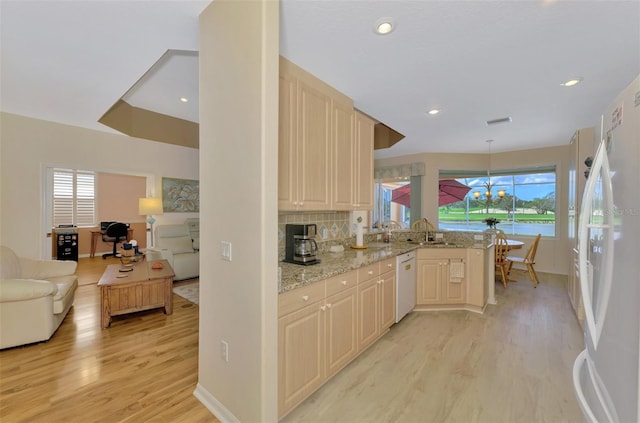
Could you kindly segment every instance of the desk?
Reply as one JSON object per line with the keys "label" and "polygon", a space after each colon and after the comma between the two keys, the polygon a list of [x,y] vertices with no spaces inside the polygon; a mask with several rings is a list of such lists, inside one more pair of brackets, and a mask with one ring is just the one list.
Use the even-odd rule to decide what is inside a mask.
{"label": "desk", "polygon": [[[94,259],[97,246],[98,239],[100,239],[102,235],[102,231],[91,231],[91,242],[90,257]],[[126,240],[129,241],[134,238],[133,237],[133,229],[129,227]]]}

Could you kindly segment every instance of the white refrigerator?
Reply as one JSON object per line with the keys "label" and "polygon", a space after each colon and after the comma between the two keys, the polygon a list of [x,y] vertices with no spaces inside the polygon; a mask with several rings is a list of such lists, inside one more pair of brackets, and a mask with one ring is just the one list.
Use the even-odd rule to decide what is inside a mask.
{"label": "white refrigerator", "polygon": [[573,370],[574,389],[587,422],[640,422],[639,382],[640,378],[640,142],[640,74],[616,99],[601,118],[600,139],[583,196],[578,231],[580,282],[585,311],[585,349],[576,359]]}

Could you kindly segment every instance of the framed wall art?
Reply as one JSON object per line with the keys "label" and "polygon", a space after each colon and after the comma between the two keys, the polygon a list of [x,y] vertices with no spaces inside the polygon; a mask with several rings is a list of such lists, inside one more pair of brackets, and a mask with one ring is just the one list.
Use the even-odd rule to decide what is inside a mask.
{"label": "framed wall art", "polygon": [[162,177],[162,193],[163,213],[199,212],[199,181],[197,180],[170,178]]}

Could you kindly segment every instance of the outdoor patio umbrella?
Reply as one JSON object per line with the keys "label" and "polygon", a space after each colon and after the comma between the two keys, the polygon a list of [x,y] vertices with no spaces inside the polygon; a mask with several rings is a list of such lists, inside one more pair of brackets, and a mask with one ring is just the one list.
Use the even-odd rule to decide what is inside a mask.
{"label": "outdoor patio umbrella", "polygon": [[392,195],[391,201],[404,205],[406,207],[410,207],[411,189],[411,184],[407,184],[393,190]]}
{"label": "outdoor patio umbrella", "polygon": [[441,206],[449,204],[463,200],[466,195],[471,189],[471,188],[455,180],[451,179],[444,180],[439,180],[439,206]]}

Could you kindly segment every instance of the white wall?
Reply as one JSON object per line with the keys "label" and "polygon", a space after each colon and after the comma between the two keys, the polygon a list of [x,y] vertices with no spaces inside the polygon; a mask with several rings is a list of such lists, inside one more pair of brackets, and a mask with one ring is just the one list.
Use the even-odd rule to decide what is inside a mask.
{"label": "white wall", "polygon": [[[279,3],[271,0],[248,1],[216,0],[200,15],[200,122],[201,238],[199,379],[195,394],[222,421],[277,422],[277,227],[278,67]],[[232,261],[222,261],[219,254],[221,241],[232,242]],[[220,344],[223,339],[229,344],[229,362],[221,359]]]}
{"label": "white wall", "polygon": [[[492,153],[491,158],[491,170],[526,168],[542,166],[556,166],[556,238],[542,238],[539,245],[536,260],[536,269],[540,271],[558,274],[568,274],[570,257],[567,248],[567,179],[570,135],[565,145],[554,147],[499,153]],[[489,154],[461,154],[424,153],[385,159],[375,160],[375,167],[389,166],[407,163],[425,162],[425,174],[422,186],[422,206],[423,214],[431,221],[436,222],[438,218],[438,182],[440,170],[486,170],[489,165]],[[531,243],[533,237],[509,236],[524,241],[527,245]],[[519,254],[526,252],[526,247]]]}
{"label": "white wall", "polygon": [[[43,206],[43,166],[48,165],[145,176],[152,182],[150,189],[161,196],[161,176],[190,179],[198,179],[198,150],[125,136],[66,125],[0,112],[0,242],[11,247],[19,255],[36,258],[40,257],[44,235],[52,229],[43,227],[41,213]],[[183,222],[185,218],[199,216],[192,213],[173,213],[157,216],[157,224]]]}

